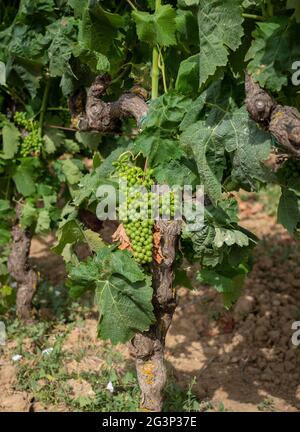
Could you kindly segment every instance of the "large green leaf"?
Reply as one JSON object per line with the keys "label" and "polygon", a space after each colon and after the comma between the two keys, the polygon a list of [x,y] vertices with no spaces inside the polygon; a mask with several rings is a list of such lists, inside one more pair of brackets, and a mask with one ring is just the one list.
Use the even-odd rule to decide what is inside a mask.
{"label": "large green leaf", "polygon": [[178,139],[174,139],[166,138],[163,133],[162,135],[160,130],[155,128],[154,130],[147,130],[138,137],[135,142],[134,149],[136,153],[142,152],[144,156],[148,158],[148,162],[150,167],[155,167],[155,166],[164,164],[172,160],[176,160],[181,158],[185,154],[180,146]]}
{"label": "large green leaf", "polygon": [[70,69],[69,61],[71,57],[76,35],[75,28],[75,21],[73,17],[65,17],[60,20],[58,20],[51,24],[47,27],[47,31],[52,40],[50,45],[48,49],[49,65],[49,71],[51,76],[62,76],[66,70]]}
{"label": "large green leaf", "polygon": [[16,170],[15,174],[13,175],[13,179],[15,183],[17,189],[19,193],[25,197],[27,197],[34,194],[36,187],[32,170],[28,166],[20,165]]}
{"label": "large green leaf", "polygon": [[186,96],[175,93],[169,93],[164,95],[163,95],[151,102],[150,104],[148,113],[142,123],[142,128],[154,128],[161,129],[169,131],[173,131],[180,123],[184,115],[189,111],[191,104],[191,99],[187,98]]}
{"label": "large green leaf", "polygon": [[37,210],[34,206],[30,201],[26,201],[22,209],[20,220],[20,221],[22,228],[28,228],[36,221],[37,217]]}
{"label": "large green leaf", "polygon": [[154,168],[154,175],[157,180],[160,184],[166,184],[170,186],[174,186],[176,185],[180,186],[189,185],[196,185],[198,178],[197,174],[197,170],[193,163],[185,158],[181,158],[177,160],[171,160],[165,163],[161,163]]}
{"label": "large green leaf", "polygon": [[3,150],[3,154],[2,152],[1,157],[4,159],[12,159],[17,152],[18,150],[19,143],[20,133],[18,129],[14,124],[9,122],[5,124],[2,130]]}
{"label": "large green leaf", "polygon": [[289,74],[293,63],[300,54],[300,50],[298,42],[299,34],[296,27],[291,26],[288,18],[283,17],[279,18],[273,18],[266,22],[258,23],[256,29],[253,33],[253,39],[252,44],[244,60],[249,61],[248,66],[248,71],[252,74],[254,78],[261,86],[276,92],[280,91],[282,87],[288,84]]}
{"label": "large green leaf", "polygon": [[282,224],[291,234],[294,234],[295,230],[297,226],[300,221],[300,205],[299,198],[294,192],[287,189],[283,189],[280,199],[279,203],[277,216],[278,222]]}
{"label": "large green leaf", "polygon": [[245,108],[233,111],[233,114],[226,117],[217,132],[225,145],[225,149],[232,154],[232,178],[245,187],[254,189],[257,181],[265,182],[271,179],[271,172],[263,163],[269,156],[271,148],[271,140],[269,134],[258,128],[256,124],[250,119]]}
{"label": "large green leaf", "polygon": [[111,262],[112,266],[112,272],[118,274],[122,275],[127,278],[130,282],[134,283],[139,281],[143,281],[145,279],[145,275],[140,267],[133,258],[131,254],[127,251],[120,251],[120,250],[113,253]]}
{"label": "large green leaf", "polygon": [[196,160],[199,175],[207,194],[209,195],[213,202],[217,202],[221,197],[222,190],[221,185],[222,178],[225,165],[225,151],[229,152],[232,160],[232,170],[231,175],[232,179],[236,181],[238,185],[251,189],[255,189],[257,182],[265,182],[271,179],[271,172],[264,166],[263,162],[268,158],[271,147],[271,141],[269,135],[258,128],[254,122],[250,120],[247,112],[245,108],[235,109],[231,112],[229,105],[227,107],[214,105],[214,109],[210,111],[209,117],[205,120],[201,120],[191,125],[185,130],[181,136],[181,142],[190,154]]}
{"label": "large green leaf", "polygon": [[[75,245],[81,242],[85,242],[85,238],[83,232],[79,223],[75,219],[71,219],[62,225],[59,229],[57,234],[58,238],[57,244],[53,247],[53,251],[58,254],[64,254],[65,248],[70,246]],[[65,256],[68,257],[68,255]]]}
{"label": "large green leaf", "polygon": [[128,251],[114,251],[109,247],[105,246],[98,251],[96,256],[89,258],[84,262],[72,267],[70,271],[70,278],[74,284],[95,286],[96,290],[95,301],[100,313],[99,329],[100,337],[104,339],[110,339],[113,344],[126,342],[132,338],[136,332],[148,330],[150,326],[155,320],[153,312],[152,297],[153,291],[151,285],[151,277],[146,275],[135,261]]}
{"label": "large green leaf", "polygon": [[176,45],[175,33],[176,29],[176,13],[170,4],[159,6],[158,10],[151,14],[147,12],[133,11],[132,15],[136,23],[137,33],[140,40],[149,44],[154,45],[158,44],[164,46]]}
{"label": "large green leaf", "polygon": [[37,221],[36,230],[35,230],[37,234],[45,234],[50,228],[51,220],[50,215],[48,210],[44,208],[45,209],[41,209],[38,213],[38,216]]}
{"label": "large green leaf", "polygon": [[79,26],[79,33],[78,38],[79,42],[83,47],[92,51],[101,52],[105,54],[108,53],[113,42],[114,38],[116,38],[118,34],[118,29],[124,27],[124,18],[118,14],[105,11],[96,0],[89,0],[87,5],[83,12],[82,19]]}
{"label": "large green leaf", "polygon": [[155,320],[153,312],[153,307],[151,302],[153,293],[151,285],[151,279],[148,275],[143,282],[132,283],[125,278],[113,275],[105,279],[99,280],[97,284],[95,300],[100,312],[99,333],[101,338],[106,339],[110,339],[113,344],[124,343],[131,339],[136,333],[146,331]]}
{"label": "large green leaf", "polygon": [[9,200],[0,199],[0,213],[6,212],[6,211],[10,210],[11,207],[10,202]]}
{"label": "large green leaf", "polygon": [[41,67],[33,61],[27,59],[21,58],[17,58],[13,64],[12,69],[19,77],[23,82],[25,87],[28,91],[31,97],[33,98],[35,97],[40,86],[41,74]]}
{"label": "large green leaf", "polygon": [[104,242],[103,241],[98,233],[89,229],[83,231],[83,234],[89,247],[92,252],[96,252],[96,253],[104,246]]}
{"label": "large green leaf", "polygon": [[100,269],[98,261],[92,257],[88,257],[86,261],[78,263],[78,265],[71,267],[69,271],[69,276],[72,281],[78,284],[92,284],[94,287],[99,275]]}
{"label": "large green leaf", "polygon": [[243,35],[242,18],[239,0],[199,0],[198,19],[200,41],[199,68],[199,86],[201,86],[207,81],[208,77],[215,74],[217,67],[226,66],[228,60],[229,50],[235,51],[239,47]]}
{"label": "large green leaf", "polygon": [[179,68],[176,81],[176,85],[175,87],[177,91],[185,94],[196,93],[199,87],[199,78],[200,58],[199,54],[196,54],[182,61]]}
{"label": "large green leaf", "polygon": [[83,12],[83,11],[86,6],[88,2],[88,0],[68,0],[68,4],[74,9],[74,13],[75,17],[80,17]]}
{"label": "large green leaf", "polygon": [[214,202],[217,202],[221,197],[222,192],[221,185],[221,181],[225,165],[225,146],[224,139],[220,138],[218,133],[221,123],[211,126],[204,121],[201,120],[190,126],[181,136],[181,142],[183,146],[187,148],[187,151],[191,157],[195,159],[197,166],[200,180],[204,186],[205,191]]}
{"label": "large green leaf", "polygon": [[230,307],[239,297],[244,284],[245,278],[247,276],[248,270],[244,265],[241,265],[237,268],[227,268],[223,265],[213,269],[203,269],[198,272],[197,279],[202,283],[212,285],[218,292],[222,293],[224,299],[224,303],[225,307]]}
{"label": "large green leaf", "polygon": [[71,185],[76,184],[79,182],[82,177],[82,173],[78,167],[72,160],[68,159],[62,161],[62,170],[65,175],[67,180]]}
{"label": "large green leaf", "polygon": [[230,229],[218,227],[216,227],[215,230],[215,237],[212,243],[214,247],[219,248],[223,247],[226,243],[227,246],[231,246],[235,244],[236,244],[240,247],[245,247],[249,245],[249,237],[244,233],[236,229]]}

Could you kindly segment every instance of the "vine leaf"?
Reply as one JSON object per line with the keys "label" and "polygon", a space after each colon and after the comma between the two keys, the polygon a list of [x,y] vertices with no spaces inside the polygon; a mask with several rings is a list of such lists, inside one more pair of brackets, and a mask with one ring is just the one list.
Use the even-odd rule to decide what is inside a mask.
{"label": "vine leaf", "polygon": [[248,71],[261,86],[275,92],[279,92],[283,86],[287,85],[289,77],[288,73],[295,58],[300,54],[297,42],[299,36],[290,25],[288,18],[283,17],[279,18],[274,18],[266,22],[257,23],[257,29],[252,33],[253,39],[252,44],[245,58],[248,62]]}
{"label": "vine leaf", "polygon": [[133,337],[135,333],[146,331],[155,320],[153,312],[152,298],[153,292],[151,284],[151,277],[146,275],[138,264],[132,259],[132,255],[127,251],[115,250],[105,246],[98,251],[97,255],[89,258],[84,262],[72,267],[70,271],[70,280],[79,286],[88,284],[95,286],[95,302],[99,310],[100,315],[99,326],[99,332],[102,339],[110,339],[113,344],[120,343],[125,343]]}
{"label": "vine leaf", "polygon": [[159,9],[152,14],[147,12],[133,11],[132,14],[136,24],[138,38],[142,41],[154,45],[158,44],[164,46],[176,45],[176,39],[175,35],[176,27],[176,11],[169,5],[161,5]]}
{"label": "vine leaf", "polygon": [[9,122],[7,122],[4,126],[2,130],[3,148],[3,152],[0,157],[4,159],[12,159],[17,152],[18,150],[20,133],[18,129],[13,123]]}
{"label": "vine leaf", "polygon": [[239,265],[238,268],[227,268],[223,264],[213,269],[203,269],[198,273],[197,278],[201,283],[212,285],[218,292],[222,293],[224,299],[224,303],[225,307],[229,308],[239,297],[241,293],[248,270],[243,264]]}
{"label": "vine leaf", "polygon": [[102,339],[110,339],[113,344],[124,343],[131,339],[138,331],[142,332],[148,330],[150,325],[155,321],[152,304],[151,302],[153,293],[151,285],[151,277],[146,277],[144,281],[133,283],[129,282],[126,278],[122,278],[114,275],[111,276],[98,282],[97,284],[95,300],[100,312],[99,333]]}
{"label": "vine leaf", "polygon": [[57,243],[52,249],[55,253],[62,255],[67,263],[70,259],[69,251],[71,246],[86,240],[82,231],[80,224],[74,219],[70,219],[61,226],[59,228],[57,235],[58,238]]}
{"label": "vine leaf", "polygon": [[219,125],[212,127],[205,122],[201,120],[188,127],[187,129],[181,136],[181,144],[188,149],[187,150],[195,160],[197,165],[199,175],[206,192],[214,202],[218,201],[221,197],[221,179],[225,165],[224,144],[220,139],[217,132]]}
{"label": "vine leaf", "polygon": [[218,132],[225,144],[226,150],[232,154],[232,179],[236,180],[246,188],[255,189],[257,180],[264,182],[271,180],[272,176],[270,170],[262,163],[269,158],[271,147],[271,140],[269,134],[258,128],[254,121],[249,118],[245,108],[243,107],[234,111],[231,115],[224,119],[222,126]]}
{"label": "vine leaf", "polygon": [[82,177],[82,173],[78,167],[72,160],[68,159],[62,161],[62,170],[65,175],[67,180],[69,184],[73,185],[78,183]]}
{"label": "vine leaf", "polygon": [[123,28],[125,24],[124,17],[116,13],[112,13],[103,9],[97,0],[88,0],[85,9],[80,5],[82,12],[81,20],[79,21],[78,44],[74,51],[74,55],[80,58],[83,63],[87,64],[93,71],[97,71],[102,73],[112,71],[119,66],[125,52],[124,47],[122,47],[122,41],[124,37],[119,30]]}
{"label": "vine leaf", "polygon": [[277,216],[278,222],[282,224],[289,232],[290,234],[294,234],[300,219],[300,208],[299,197],[292,191],[285,188],[282,192],[279,203]]}
{"label": "vine leaf", "polygon": [[71,71],[69,63],[72,53],[73,47],[75,43],[73,36],[74,36],[74,30],[76,23],[75,19],[72,17],[63,17],[62,19],[55,21],[51,24],[47,26],[47,36],[52,39],[50,45],[48,49],[49,65],[49,72],[51,76],[62,76],[65,71],[69,69]]}
{"label": "vine leaf", "polygon": [[26,202],[22,208],[22,210],[20,218],[20,222],[22,229],[30,227],[36,219],[37,215],[37,210],[34,206],[30,201],[26,201]]}
{"label": "vine leaf", "polygon": [[46,209],[41,209],[38,213],[37,224],[35,230],[37,234],[42,234],[48,231],[50,227],[51,219],[49,213],[50,212]]}
{"label": "vine leaf", "polygon": [[25,197],[27,197],[34,194],[36,190],[36,178],[39,172],[40,166],[40,161],[36,158],[24,158],[21,163],[16,169],[12,178],[14,182],[19,193]]}
{"label": "vine leaf", "polygon": [[241,247],[245,247],[249,245],[249,237],[245,234],[242,232],[238,230],[230,230],[223,228],[216,227],[215,230],[215,237],[213,242],[213,246],[217,247],[215,248],[220,248],[224,245],[231,246],[235,244],[236,244]]}
{"label": "vine leaf", "polygon": [[175,88],[179,92],[185,93],[189,94],[197,91],[199,86],[199,65],[200,61],[199,54],[196,54],[182,61],[180,64],[177,76]]}
{"label": "vine leaf", "polygon": [[242,25],[243,21],[241,13],[240,4],[240,0],[199,0],[198,19],[200,42],[199,65],[199,88],[207,81],[209,76],[214,75],[218,67],[222,66],[226,66],[228,60],[229,50],[235,51],[239,46],[244,33]]}
{"label": "vine leaf", "polygon": [[88,229],[83,231],[84,236],[88,245],[91,250],[92,251],[97,253],[104,245],[104,243],[100,236],[97,232],[90,230],[92,229]]}
{"label": "vine leaf", "polygon": [[79,42],[83,47],[92,51],[101,52],[105,54],[109,53],[111,47],[114,39],[118,36],[118,29],[124,27],[124,18],[118,14],[105,11],[97,1],[93,0],[89,0],[87,5],[82,14],[82,20],[80,21],[78,38]]}
{"label": "vine leaf", "polygon": [[232,170],[231,175],[233,180],[237,181],[240,185],[251,189],[255,189],[257,180],[263,182],[271,178],[270,170],[261,163],[268,158],[271,147],[271,141],[269,135],[265,132],[259,129],[254,122],[250,120],[245,108],[236,109],[232,112],[227,111],[228,108],[219,107],[211,111],[210,116],[207,120],[201,120],[188,127],[181,135],[181,143],[196,161],[198,173],[206,192],[214,203],[218,202],[222,197],[221,183],[225,166],[225,150],[230,154],[232,161]]}

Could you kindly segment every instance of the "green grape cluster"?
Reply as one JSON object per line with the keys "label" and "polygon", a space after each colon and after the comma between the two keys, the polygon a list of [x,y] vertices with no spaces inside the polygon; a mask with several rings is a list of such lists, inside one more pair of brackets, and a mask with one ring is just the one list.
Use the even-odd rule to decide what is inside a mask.
{"label": "green grape cluster", "polygon": [[[152,178],[153,170],[144,170],[141,168],[133,165],[129,154],[125,154],[118,161],[113,163],[115,170],[115,174],[119,177],[127,181],[126,199],[124,203],[121,203],[119,209],[119,215],[121,219],[126,219],[124,226],[126,233],[130,239],[133,252],[136,261],[142,264],[148,263],[152,261],[153,242],[153,230],[154,220],[149,219],[151,212],[149,205],[149,198],[151,193],[148,191],[154,183]],[[143,192],[138,190],[138,186],[144,187]],[[128,190],[137,186],[137,190]]]}
{"label": "green grape cluster", "polygon": [[43,142],[39,129],[34,129],[26,135],[23,140],[22,143],[20,151],[20,155],[23,157],[27,157],[34,154],[35,155],[40,153]]}
{"label": "green grape cluster", "polygon": [[130,154],[126,153],[117,161],[112,164],[115,167],[114,174],[127,181],[127,188],[125,192],[125,200],[119,206],[119,218],[124,221],[124,228],[130,240],[134,256],[137,262],[144,264],[152,261],[153,247],[153,237],[154,215],[156,218],[156,205],[158,208],[159,216],[167,215],[174,218],[177,201],[177,196],[171,191],[157,197],[156,193],[150,191],[151,186],[154,184],[153,177],[153,169],[144,170],[134,165],[132,160]]}
{"label": "green grape cluster", "polygon": [[28,119],[28,118],[25,112],[16,112],[14,117],[14,121],[16,125],[20,127],[25,129],[26,133],[22,141],[20,152],[20,157],[26,157],[39,154],[41,150],[43,144],[43,140],[40,132],[38,122]]}
{"label": "green grape cluster", "polygon": [[16,125],[26,129],[27,131],[31,131],[32,129],[32,124],[33,122],[29,120],[25,112],[16,112],[14,116],[14,122]]}
{"label": "green grape cluster", "polygon": [[154,183],[152,178],[153,174],[153,169],[145,170],[145,171],[141,168],[133,165],[129,158],[131,157],[126,154],[116,162],[113,162],[113,166],[115,167],[115,171],[118,176],[122,178],[127,180],[128,187],[137,185],[147,187],[151,187]]}

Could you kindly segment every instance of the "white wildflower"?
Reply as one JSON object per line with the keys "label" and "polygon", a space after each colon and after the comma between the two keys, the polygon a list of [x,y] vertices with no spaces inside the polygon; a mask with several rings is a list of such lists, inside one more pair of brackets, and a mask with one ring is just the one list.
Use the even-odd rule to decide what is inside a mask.
{"label": "white wildflower", "polygon": [[112,383],[110,380],[106,387],[107,390],[111,392],[109,393],[113,393],[114,392],[114,388]]}
{"label": "white wildflower", "polygon": [[13,355],[11,359],[12,359],[13,363],[14,362],[20,361],[23,357],[23,356],[19,354],[14,354],[16,355]]}

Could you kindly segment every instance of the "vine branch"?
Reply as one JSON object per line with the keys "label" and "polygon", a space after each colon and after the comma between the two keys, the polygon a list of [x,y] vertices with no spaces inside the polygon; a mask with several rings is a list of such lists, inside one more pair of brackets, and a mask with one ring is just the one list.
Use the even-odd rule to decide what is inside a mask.
{"label": "vine branch", "polygon": [[154,294],[153,300],[156,322],[147,332],[136,334],[130,345],[130,350],[135,358],[138,379],[142,394],[141,397],[141,411],[161,411],[163,406],[163,392],[166,382],[167,375],[164,360],[165,339],[173,317],[177,304],[176,292],[173,288],[173,280],[174,276],[173,267],[177,242],[181,229],[181,221],[167,221],[159,220],[156,225],[159,228],[161,237],[161,248],[164,259],[161,264],[153,262],[152,275]]}
{"label": "vine branch", "polygon": [[76,127],[81,131],[95,130],[102,133],[119,132],[121,128],[122,119],[133,117],[139,125],[143,117],[146,115],[148,108],[145,100],[147,96],[145,90],[138,86],[134,86],[130,91],[123,93],[117,101],[109,102],[102,101],[107,89],[111,83],[111,78],[107,75],[102,75],[97,77],[89,89],[87,94],[85,106],[80,113],[78,110],[78,100],[83,98],[82,94],[76,95],[69,99],[69,106],[72,117],[72,124],[76,123]]}
{"label": "vine branch", "polygon": [[288,106],[283,106],[279,104],[263,89],[254,80],[252,76],[246,73],[245,85],[246,97],[246,106],[251,118],[265,129],[271,133],[281,147],[287,152],[296,158],[300,158],[300,113],[296,108]]}
{"label": "vine branch", "polygon": [[48,75],[47,77],[44,92],[41,107],[39,121],[39,127],[41,135],[43,131],[44,120],[46,111],[47,111],[47,104],[50,87],[50,78]]}
{"label": "vine branch", "polygon": [[16,208],[16,217],[14,225],[12,229],[12,243],[11,250],[8,261],[8,270],[12,277],[16,280],[18,287],[16,301],[16,312],[19,319],[25,322],[29,322],[32,321],[32,301],[37,288],[38,279],[38,275],[30,266],[29,261],[29,257],[31,241],[31,235],[30,231],[22,229],[20,225],[20,219],[22,208],[22,204],[17,201]]}

